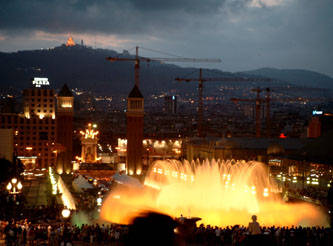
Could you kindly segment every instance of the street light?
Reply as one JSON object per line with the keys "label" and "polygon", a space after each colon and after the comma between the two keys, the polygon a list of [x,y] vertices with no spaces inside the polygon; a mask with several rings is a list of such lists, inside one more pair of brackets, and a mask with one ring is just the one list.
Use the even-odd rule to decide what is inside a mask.
{"label": "street light", "polygon": [[[16,202],[16,205],[19,205],[19,200],[17,203],[16,200],[16,195],[20,193],[21,193],[23,186],[21,182],[16,178],[12,178],[11,181],[9,181],[6,187],[7,190],[10,195],[13,195],[14,202]],[[14,210],[14,218],[16,218],[16,207]]]}
{"label": "street light", "polygon": [[16,179],[18,178],[12,178],[7,185],[6,188],[8,190],[9,194],[15,195],[14,196],[14,200],[16,200],[16,194],[17,194],[21,193],[23,186],[21,182]]}
{"label": "street light", "polygon": [[62,210],[62,215],[64,219],[66,219],[70,216],[70,212],[71,213],[69,209],[65,208]]}

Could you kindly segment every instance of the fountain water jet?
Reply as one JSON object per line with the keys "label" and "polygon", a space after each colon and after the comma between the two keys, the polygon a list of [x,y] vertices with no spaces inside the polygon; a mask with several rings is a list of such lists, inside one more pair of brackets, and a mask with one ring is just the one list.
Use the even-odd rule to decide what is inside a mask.
{"label": "fountain water jet", "polygon": [[238,224],[247,225],[252,214],[256,214],[262,225],[281,225],[285,226],[298,225],[308,226],[313,225],[326,225],[326,217],[315,207],[307,203],[287,204],[281,200],[278,187],[270,177],[265,165],[258,162],[208,160],[201,162],[191,162],[186,161],[182,163],[176,160],[163,160],[154,162],[146,176],[143,187],[119,187],[112,191],[104,203],[101,210],[101,217],[106,220],[118,223],[129,223],[133,217],[146,210],[150,210],[165,213],[178,218],[182,214],[189,217],[201,217],[203,223],[213,225],[224,226]]}

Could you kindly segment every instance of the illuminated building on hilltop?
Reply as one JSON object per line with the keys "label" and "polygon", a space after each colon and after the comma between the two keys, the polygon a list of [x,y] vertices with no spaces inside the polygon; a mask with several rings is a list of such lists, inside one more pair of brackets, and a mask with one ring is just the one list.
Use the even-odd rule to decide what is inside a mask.
{"label": "illuminated building on hilltop", "polygon": [[70,46],[75,46],[75,43],[71,36],[70,36],[67,41],[66,44],[66,46],[72,47]]}
{"label": "illuminated building on hilltop", "polygon": [[99,161],[100,159],[97,155],[98,136],[99,132],[100,131],[95,130],[97,126],[98,125],[94,124],[88,123],[88,128],[84,131],[80,131],[81,137],[81,143],[82,147],[81,156],[82,157],[78,159],[83,163],[95,163]]}
{"label": "illuminated building on hilltop", "polygon": [[2,128],[13,129],[14,135],[14,152],[27,168],[45,168],[54,165],[56,160],[56,131],[55,108],[55,99],[54,90],[49,88],[49,82],[47,78],[34,78],[31,85],[31,88],[25,89],[23,92],[24,99],[23,104],[23,113],[9,113],[1,114],[0,119],[0,127]]}
{"label": "illuminated building on hilltop", "polygon": [[57,110],[56,114],[57,130],[57,143],[61,145],[61,149],[58,154],[57,161],[57,172],[61,173],[65,171],[67,173],[71,172],[72,168],[72,143],[73,121],[73,116],[74,98],[72,93],[69,89],[67,85],[65,84],[60,91],[57,96]]}
{"label": "illuminated building on hilltop", "polygon": [[144,98],[136,84],[130,93],[128,97],[127,112],[126,114],[127,118],[127,133],[126,131],[127,139],[127,158],[126,163],[127,171],[129,175],[140,175],[142,172],[143,147],[142,140],[143,142],[143,130],[144,108]]}

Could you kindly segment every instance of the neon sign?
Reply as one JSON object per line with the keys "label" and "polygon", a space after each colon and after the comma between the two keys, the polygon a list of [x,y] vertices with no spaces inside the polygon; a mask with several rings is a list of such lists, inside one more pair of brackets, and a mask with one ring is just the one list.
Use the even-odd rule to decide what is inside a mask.
{"label": "neon sign", "polygon": [[313,110],[312,114],[315,115],[322,115],[323,113],[323,111],[321,111]]}
{"label": "neon sign", "polygon": [[50,85],[49,80],[48,82],[48,78],[43,78],[35,77],[33,81],[32,80],[32,85],[34,85],[36,87],[40,87],[46,85]]}

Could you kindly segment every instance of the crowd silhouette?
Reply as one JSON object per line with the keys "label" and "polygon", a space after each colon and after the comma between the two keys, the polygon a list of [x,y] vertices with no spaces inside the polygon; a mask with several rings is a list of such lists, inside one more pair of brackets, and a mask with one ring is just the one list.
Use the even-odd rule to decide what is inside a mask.
{"label": "crowd silhouette", "polygon": [[67,222],[52,224],[45,223],[37,224],[33,224],[26,220],[16,221],[2,221],[0,233],[3,240],[9,245],[63,245],[67,246],[74,245],[170,245],[220,245],[235,246],[250,245],[293,246],[329,246],[333,245],[333,232],[332,228],[317,227],[303,227],[299,226],[285,227],[261,227],[257,220],[257,216],[253,215],[252,220],[247,227],[237,225],[223,228],[203,225],[195,226],[199,218],[190,218],[174,219],[167,215],[151,212],[146,212],[134,219],[130,225],[100,224],[75,226]]}

